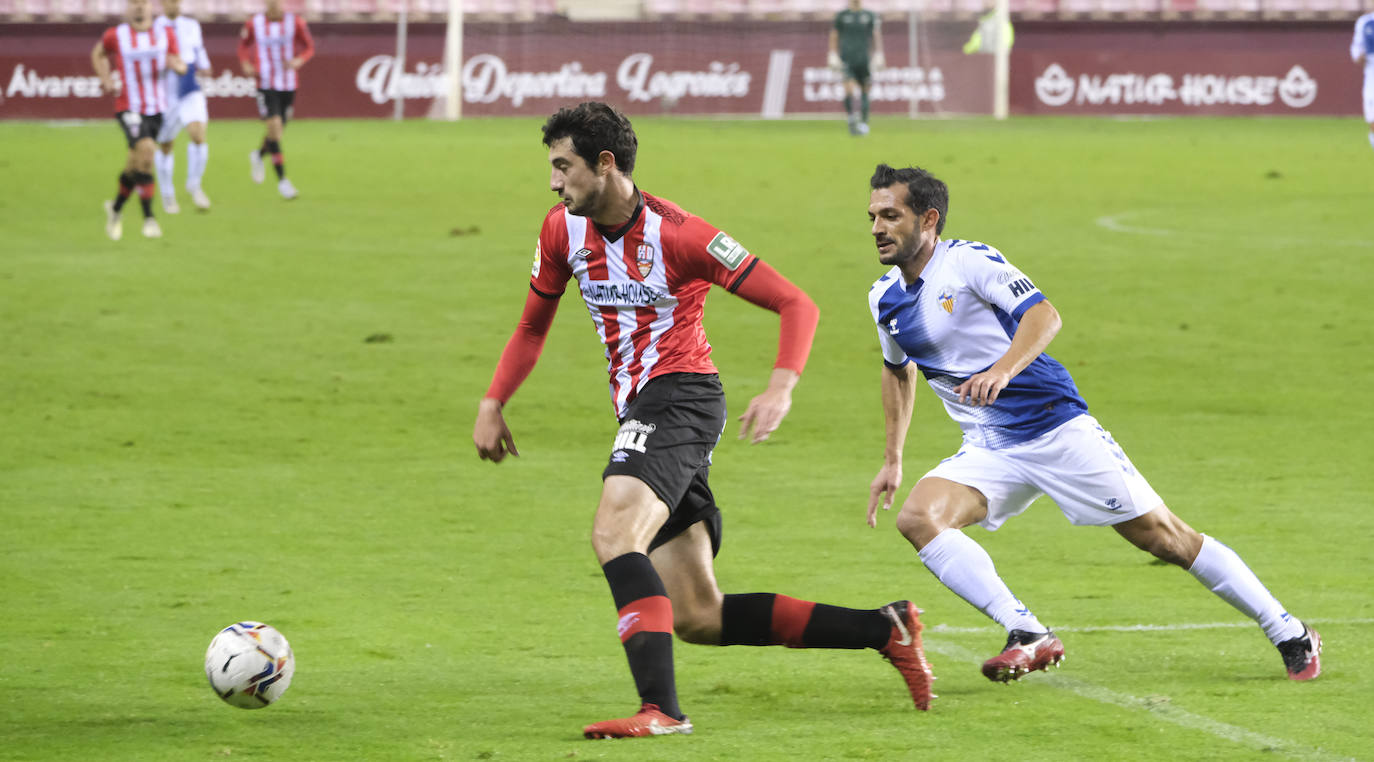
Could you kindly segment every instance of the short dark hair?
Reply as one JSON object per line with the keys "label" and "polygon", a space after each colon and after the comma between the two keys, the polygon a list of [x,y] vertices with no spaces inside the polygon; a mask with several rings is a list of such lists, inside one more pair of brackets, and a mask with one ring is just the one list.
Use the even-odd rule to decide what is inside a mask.
{"label": "short dark hair", "polygon": [[573,151],[590,166],[594,167],[601,152],[610,151],[615,158],[616,165],[620,172],[627,176],[632,175],[637,151],[637,137],[628,118],[616,109],[602,102],[583,102],[575,107],[562,109],[548,118],[543,127],[543,143],[548,146],[565,137],[571,138]]}
{"label": "short dark hair", "polygon": [[936,227],[936,235],[942,233],[947,217],[949,195],[947,185],[925,170],[918,167],[896,169],[884,163],[878,165],[870,181],[872,189],[886,188],[897,183],[904,184],[908,191],[908,205],[919,215],[930,209],[934,209],[940,214]]}

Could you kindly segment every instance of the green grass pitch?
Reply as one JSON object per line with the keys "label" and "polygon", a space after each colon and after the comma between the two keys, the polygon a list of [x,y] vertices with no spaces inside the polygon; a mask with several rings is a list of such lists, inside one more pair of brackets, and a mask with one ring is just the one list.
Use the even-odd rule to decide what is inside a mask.
{"label": "green grass pitch", "polygon": [[[1369,303],[1374,281],[1374,160],[1357,120],[876,120],[871,137],[852,140],[838,121],[768,123],[639,119],[638,183],[722,227],[811,293],[823,312],[814,351],[784,427],[762,447],[739,443],[733,422],[716,453],[713,482],[727,519],[718,575],[727,592],[768,591],[863,608],[909,597],[923,607],[939,696],[930,714],[914,712],[899,678],[875,653],[676,646],[680,695],[697,734],[639,741],[584,742],[581,725],[631,712],[637,701],[614,630],[615,614],[587,536],[613,431],[601,350],[574,293],[565,299],[540,364],[506,410],[523,457],[495,466],[479,461],[469,440],[474,411],[522,306],[538,225],[553,200],[537,120],[292,123],[283,142],[299,201],[250,183],[245,153],[261,138],[256,122],[212,123],[208,214],[161,215],[165,238],[143,240],[132,203],[121,243],[104,239],[100,203],[114,191],[122,144],[108,119],[87,125],[0,124],[0,572],[0,760],[819,760],[1336,759],[1374,756],[1372,642],[1374,359]],[[1180,570],[1158,564],[1105,529],[1071,528],[1047,500],[994,534],[972,529],[1013,589],[1067,644],[1065,667],[1006,687],[987,682],[976,667],[1003,644],[999,629],[932,579],[883,514],[876,532],[864,524],[868,484],[881,461],[880,363],[864,293],[880,272],[866,220],[868,176],[878,161],[927,166],[953,189],[947,234],[998,246],[1045,291],[1065,320],[1049,351],[1072,371],[1093,411],[1182,518],[1235,548],[1293,613],[1314,623],[1327,639],[1322,678],[1296,685],[1258,629]],[[224,706],[206,687],[201,657],[217,629],[243,618],[270,622],[291,638],[299,667],[280,703],[255,713]],[[764,385],[775,350],[777,317],[717,290],[708,300],[707,323],[734,417]],[[957,429],[922,390],[906,452],[906,486],[957,447]]]}

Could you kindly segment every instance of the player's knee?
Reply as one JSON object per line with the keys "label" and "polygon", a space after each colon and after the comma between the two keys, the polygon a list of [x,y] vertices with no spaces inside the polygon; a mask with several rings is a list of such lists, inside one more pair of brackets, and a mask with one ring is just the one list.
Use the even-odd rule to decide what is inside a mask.
{"label": "player's knee", "polygon": [[940,527],[937,518],[929,505],[924,503],[910,502],[902,507],[897,516],[895,523],[897,530],[905,537],[918,549],[922,547],[933,539],[944,527]]}
{"label": "player's knee", "polygon": [[719,626],[704,617],[688,615],[679,615],[675,608],[674,615],[674,631],[678,638],[687,643],[705,645],[713,645],[719,642]]}

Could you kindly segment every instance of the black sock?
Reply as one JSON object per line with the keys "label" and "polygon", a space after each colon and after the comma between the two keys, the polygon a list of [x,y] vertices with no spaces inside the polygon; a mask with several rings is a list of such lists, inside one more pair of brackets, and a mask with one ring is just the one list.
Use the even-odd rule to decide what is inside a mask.
{"label": "black sock", "polygon": [[118,179],[119,185],[119,189],[113,203],[113,208],[116,213],[119,213],[130,195],[133,191],[136,184],[132,173],[125,171],[120,174]]}
{"label": "black sock", "polygon": [[141,172],[136,172],[131,175],[134,182],[139,187],[140,203],[144,217],[148,218],[153,216],[152,205],[152,187],[155,179],[151,173]]}
{"label": "black sock", "polygon": [[721,645],[782,645],[799,648],[836,648],[841,649],[882,648],[890,637],[891,623],[877,610],[860,610],[807,602],[772,593],[725,594],[722,609]]}
{"label": "black sock", "polygon": [[676,694],[672,647],[672,613],[663,582],[646,555],[639,553],[628,553],[605,563],[603,569],[620,616],[618,627],[631,672],[642,702],[657,705],[662,712],[676,719],[683,717]]}

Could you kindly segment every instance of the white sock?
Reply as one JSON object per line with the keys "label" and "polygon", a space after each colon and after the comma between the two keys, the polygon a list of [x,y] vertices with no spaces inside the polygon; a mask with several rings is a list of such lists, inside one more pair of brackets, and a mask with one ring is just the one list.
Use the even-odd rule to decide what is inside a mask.
{"label": "white sock", "polygon": [[1295,618],[1291,617],[1280,603],[1265,587],[1253,572],[1232,549],[1207,535],[1203,535],[1203,544],[1196,559],[1189,570],[1202,584],[1238,610],[1256,621],[1273,644],[1304,635],[1304,626]]}
{"label": "white sock", "polygon": [[155,153],[155,167],[158,183],[161,187],[164,196],[174,196],[173,176],[175,161],[173,154],[164,154],[158,149]]}
{"label": "white sock", "polygon": [[188,174],[186,188],[190,190],[200,187],[202,178],[208,161],[208,143],[196,143],[192,141],[187,144]]}
{"label": "white sock", "polygon": [[946,529],[919,551],[919,556],[926,567],[948,588],[1010,631],[1016,629],[1032,632],[1044,632],[1049,631],[1012,593],[998,575],[991,559],[984,549],[958,529]]}
{"label": "white sock", "polygon": [[1372,131],[1368,134],[1368,138],[1372,148],[1374,146],[1374,130],[1370,130]]}

